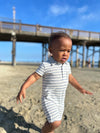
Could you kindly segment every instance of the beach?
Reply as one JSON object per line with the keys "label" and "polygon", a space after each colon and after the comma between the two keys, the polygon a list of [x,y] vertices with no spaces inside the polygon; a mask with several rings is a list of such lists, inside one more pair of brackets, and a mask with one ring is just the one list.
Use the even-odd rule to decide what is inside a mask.
{"label": "beach", "polygon": [[[17,104],[16,101],[16,97],[19,91],[22,84],[30,74],[31,74],[36,70],[38,66],[36,65],[19,65],[12,67],[14,66],[8,65],[0,65],[0,133],[39,133],[42,127],[46,120],[46,118],[42,109],[41,102],[42,82],[42,78],[28,88],[26,92],[26,97],[23,101],[22,103]],[[100,68],[72,68],[72,73],[84,89],[91,91],[94,95],[83,95],[69,84],[66,93],[65,104],[65,108],[62,120],[61,126],[54,132],[57,133],[100,133]]]}

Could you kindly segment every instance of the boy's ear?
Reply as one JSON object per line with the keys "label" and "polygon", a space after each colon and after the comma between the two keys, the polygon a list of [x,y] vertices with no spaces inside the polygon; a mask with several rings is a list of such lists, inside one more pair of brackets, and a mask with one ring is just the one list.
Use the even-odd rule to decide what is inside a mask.
{"label": "boy's ear", "polygon": [[49,47],[48,49],[50,53],[52,53],[52,49]]}

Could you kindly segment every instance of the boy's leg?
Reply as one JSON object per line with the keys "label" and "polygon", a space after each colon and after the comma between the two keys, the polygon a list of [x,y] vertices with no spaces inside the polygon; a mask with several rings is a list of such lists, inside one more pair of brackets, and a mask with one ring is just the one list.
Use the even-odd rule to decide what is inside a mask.
{"label": "boy's leg", "polygon": [[50,123],[46,122],[42,129],[42,133],[54,133],[54,130],[61,125],[61,121],[56,121],[52,123]]}

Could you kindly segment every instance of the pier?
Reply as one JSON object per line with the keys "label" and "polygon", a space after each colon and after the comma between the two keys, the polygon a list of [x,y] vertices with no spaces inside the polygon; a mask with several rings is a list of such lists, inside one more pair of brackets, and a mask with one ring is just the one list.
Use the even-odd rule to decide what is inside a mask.
{"label": "pier", "polygon": [[[89,61],[89,57],[92,57],[92,67],[94,67],[94,65],[95,59],[94,61],[95,53],[99,52],[98,63],[98,67],[100,67],[100,33],[98,32],[93,32],[87,31],[77,30],[62,28],[46,26],[38,25],[38,24],[36,25],[24,24],[20,22],[17,23],[13,22],[0,21],[0,41],[12,41],[12,65],[15,66],[16,64],[16,42],[31,42],[42,43],[42,61],[43,61],[47,60],[48,56],[48,49],[49,37],[52,32],[62,31],[67,33],[71,37],[73,44],[72,51],[71,52],[71,56],[70,63],[72,67],[73,65],[73,59],[77,58],[76,59],[76,67],[78,67],[80,63],[79,59],[79,55],[83,56],[82,57],[82,67],[85,67],[88,61]],[[76,53],[76,57],[73,57],[73,53],[75,52]],[[80,52],[79,48],[82,48],[83,49],[81,53]],[[92,54],[90,55],[89,56],[89,51],[92,51]],[[99,50],[96,50],[95,47],[99,47]],[[73,48],[75,45],[76,47],[77,48]],[[91,48],[92,46],[92,50]]]}

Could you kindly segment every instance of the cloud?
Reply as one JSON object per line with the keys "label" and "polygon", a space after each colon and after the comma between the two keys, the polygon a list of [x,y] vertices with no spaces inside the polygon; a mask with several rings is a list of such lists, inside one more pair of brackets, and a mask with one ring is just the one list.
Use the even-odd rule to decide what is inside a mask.
{"label": "cloud", "polygon": [[88,8],[88,6],[84,6],[79,8],[78,9],[78,13],[82,13],[87,12]]}
{"label": "cloud", "polygon": [[91,13],[87,14],[85,14],[80,17],[84,20],[88,20],[95,19],[96,18],[95,14]]}
{"label": "cloud", "polygon": [[77,9],[78,15],[83,22],[83,20],[90,21],[97,18],[97,16],[94,12],[90,11],[87,5],[86,5],[84,6],[83,6]]}
{"label": "cloud", "polygon": [[[68,5],[66,4],[62,6],[63,5],[54,4],[52,5],[48,8],[48,13],[50,13],[46,16],[48,16],[48,22],[50,25],[51,27],[51,25],[55,27],[58,25],[63,28],[78,29],[83,29],[87,27],[87,29],[96,22],[97,24],[100,20],[99,13],[100,11],[93,10],[89,5],[78,6],[78,7],[74,5]],[[52,19],[52,24],[50,24],[50,22]],[[54,17],[53,19],[51,18]]]}
{"label": "cloud", "polygon": [[50,12],[54,15],[58,16],[59,15],[65,14],[69,9],[69,7],[67,6],[63,6],[65,7],[57,5],[52,5],[50,8]]}

